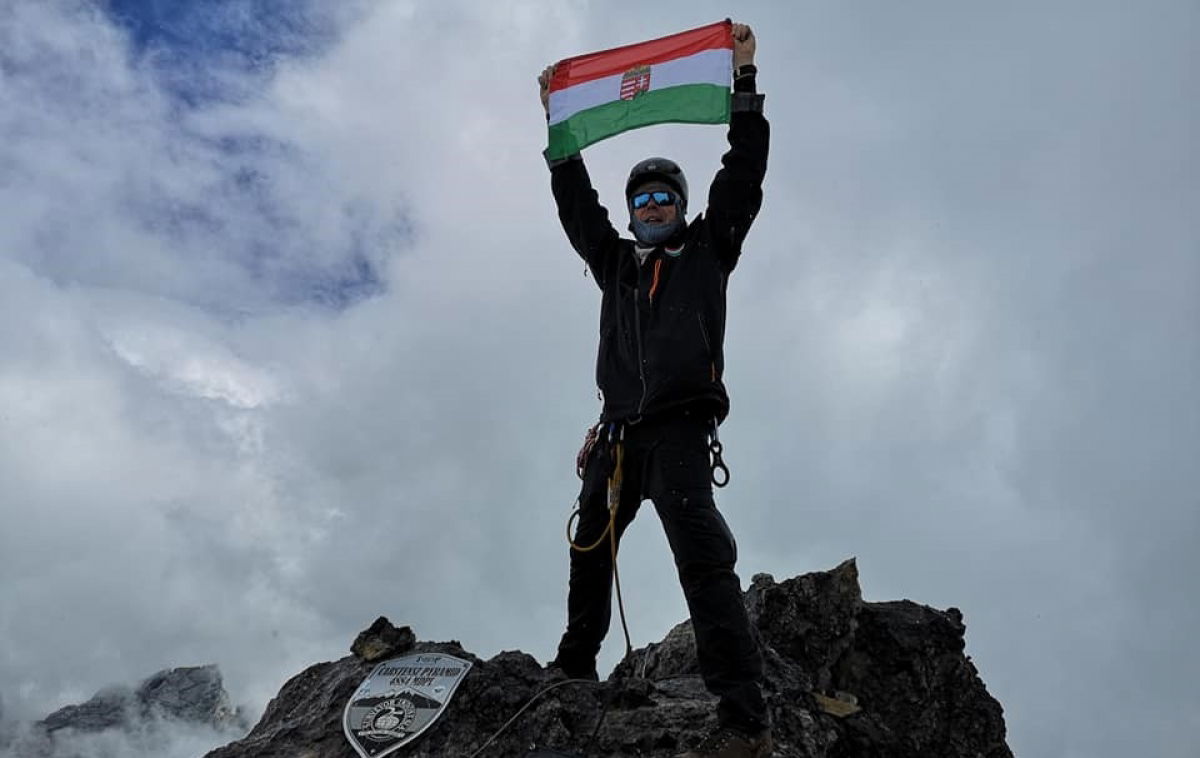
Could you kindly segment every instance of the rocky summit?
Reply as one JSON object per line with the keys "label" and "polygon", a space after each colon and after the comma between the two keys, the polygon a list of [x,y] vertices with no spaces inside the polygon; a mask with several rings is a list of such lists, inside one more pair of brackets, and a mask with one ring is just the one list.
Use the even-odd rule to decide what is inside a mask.
{"label": "rocky summit", "polygon": [[[855,561],[849,560],[831,571],[811,573],[777,583],[770,575],[756,575],[744,598],[766,651],[766,694],[772,714],[777,756],[804,758],[1009,758],[1001,705],[990,696],[964,649],[964,623],[958,609],[941,611],[907,601],[874,603],[862,601]],[[696,743],[714,723],[714,703],[700,680],[690,623],[678,624],[662,641],[632,652],[603,683],[580,682],[553,677],[530,655],[514,650],[482,661],[454,642],[420,642],[408,627],[397,628],[382,617],[356,639],[353,654],[335,662],[318,663],[288,681],[247,737],[209,753],[206,758],[356,758],[341,725],[343,709],[379,660],[416,653],[443,653],[471,661],[473,665],[441,717],[421,735],[390,755],[421,757],[669,756]]]}

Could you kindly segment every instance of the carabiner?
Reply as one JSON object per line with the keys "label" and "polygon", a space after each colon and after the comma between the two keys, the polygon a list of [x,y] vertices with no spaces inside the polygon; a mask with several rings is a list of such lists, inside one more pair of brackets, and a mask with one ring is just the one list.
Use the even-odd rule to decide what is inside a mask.
{"label": "carabiner", "polygon": [[709,447],[711,458],[711,480],[715,487],[722,488],[728,484],[730,479],[730,471],[722,459],[723,446],[719,439],[718,422],[715,417],[712,421],[711,441]]}

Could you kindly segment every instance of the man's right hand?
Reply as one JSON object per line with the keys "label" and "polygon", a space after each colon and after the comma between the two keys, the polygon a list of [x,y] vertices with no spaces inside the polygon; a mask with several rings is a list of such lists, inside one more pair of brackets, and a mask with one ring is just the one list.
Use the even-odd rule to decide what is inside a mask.
{"label": "man's right hand", "polygon": [[540,86],[540,96],[544,111],[545,111],[548,118],[549,85],[557,64],[553,64],[546,67],[537,79]]}

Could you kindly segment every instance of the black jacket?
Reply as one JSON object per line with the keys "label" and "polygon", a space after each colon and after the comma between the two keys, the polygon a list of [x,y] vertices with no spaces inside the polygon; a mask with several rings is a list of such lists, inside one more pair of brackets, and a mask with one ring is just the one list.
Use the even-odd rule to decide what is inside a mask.
{"label": "black jacket", "polygon": [[734,92],[728,137],[730,147],[710,188],[707,210],[671,241],[654,249],[642,265],[634,254],[634,240],[620,238],[590,182],[586,168],[578,154],[551,166],[551,184],[561,223],[573,247],[585,261],[603,292],[596,380],[603,397],[602,421],[631,421],[688,405],[722,419],[728,414],[729,400],[723,381],[727,278],[737,264],[743,241],[762,203],[761,187],[767,164],[769,126],[762,113],[762,96],[747,92]]}

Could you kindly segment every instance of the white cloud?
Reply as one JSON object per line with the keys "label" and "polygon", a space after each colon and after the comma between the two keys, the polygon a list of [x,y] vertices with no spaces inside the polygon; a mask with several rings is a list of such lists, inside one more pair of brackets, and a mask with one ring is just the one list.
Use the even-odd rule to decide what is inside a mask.
{"label": "white cloud", "polygon": [[[534,77],[549,60],[723,17],[715,3],[679,9],[588,5],[413,3],[355,6],[329,50],[277,62],[273,76],[242,82],[247,98],[182,111],[103,15],[73,3],[18,2],[0,12],[0,570],[0,691],[7,713],[27,718],[168,665],[220,662],[236,699],[259,706],[299,667],[341,655],[353,634],[382,612],[426,638],[459,640],[482,656],[515,646],[547,658],[561,628],[567,568],[562,531],[575,493],[573,452],[596,407],[591,381],[598,293],[558,231],[540,152],[544,136]],[[1196,408],[1197,229],[1179,199],[1195,196],[1194,104],[1165,96],[1189,81],[1178,63],[1188,8],[1153,19],[1116,10],[1055,9],[1034,29],[1020,8],[928,16],[825,5],[754,10],[774,141],[764,209],[730,285],[729,369],[734,411],[723,433],[735,480],[719,497],[739,538],[743,580],[756,570],[787,576],[859,555],[867,595],[963,607],[970,652],[1009,715],[1011,743],[1021,755],[1122,755],[1140,728],[1092,719],[1119,706],[1109,679],[1154,681],[1129,724],[1158,724],[1154,710],[1192,701],[1189,666],[1164,664],[1198,617],[1173,603],[1194,571]],[[622,569],[636,643],[654,640],[685,613],[658,524],[645,512],[629,534]],[[610,204],[631,163],[655,152],[677,157],[702,189],[725,146],[719,128],[654,127],[588,148],[593,181]],[[1129,87],[1073,86],[1083,72],[1116,70]],[[1156,754],[1183,755],[1190,735],[1161,731]],[[372,297],[353,287],[365,266],[376,273]]]}

